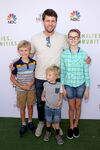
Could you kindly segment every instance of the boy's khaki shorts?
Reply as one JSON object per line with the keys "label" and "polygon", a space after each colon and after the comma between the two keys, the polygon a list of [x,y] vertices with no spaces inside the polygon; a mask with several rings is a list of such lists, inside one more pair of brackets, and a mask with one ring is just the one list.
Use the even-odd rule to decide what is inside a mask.
{"label": "boy's khaki shorts", "polygon": [[26,103],[28,105],[32,105],[36,103],[35,91],[33,90],[30,91],[18,92],[17,93],[17,107],[21,108],[26,106]]}

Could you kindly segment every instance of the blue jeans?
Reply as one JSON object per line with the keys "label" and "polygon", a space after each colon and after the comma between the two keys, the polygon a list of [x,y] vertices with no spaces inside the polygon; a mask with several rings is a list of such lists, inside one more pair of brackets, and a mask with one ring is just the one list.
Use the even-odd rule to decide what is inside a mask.
{"label": "blue jeans", "polygon": [[67,85],[64,85],[65,88],[67,93],[67,98],[69,99],[73,99],[77,98],[78,99],[82,99],[84,95],[84,94],[86,87],[84,82],[83,84],[77,87],[71,87]]}
{"label": "blue jeans", "polygon": [[38,117],[39,122],[40,121],[44,121],[45,120],[45,116],[44,109],[45,102],[42,102],[41,97],[43,89],[43,85],[46,80],[42,80],[38,79],[35,78],[35,82],[36,94],[37,105]]}

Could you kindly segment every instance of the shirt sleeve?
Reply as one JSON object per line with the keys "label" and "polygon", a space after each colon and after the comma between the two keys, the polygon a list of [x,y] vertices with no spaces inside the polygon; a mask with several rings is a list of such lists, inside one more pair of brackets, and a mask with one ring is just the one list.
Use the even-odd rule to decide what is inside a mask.
{"label": "shirt sleeve", "polygon": [[34,60],[35,61],[35,65],[34,70],[35,72],[36,66],[36,61]]}
{"label": "shirt sleeve", "polygon": [[45,81],[43,85],[43,90],[46,91],[46,86]]}
{"label": "shirt sleeve", "polygon": [[63,93],[62,83],[61,85],[60,83],[60,93]]}
{"label": "shirt sleeve", "polygon": [[35,53],[35,47],[34,40],[34,36],[31,41],[31,53]]}
{"label": "shirt sleeve", "polygon": [[64,61],[64,55],[62,51],[61,56],[61,75],[60,73],[61,84],[64,85],[64,81],[66,73],[66,69]]}
{"label": "shirt sleeve", "polygon": [[14,70],[12,72],[13,75],[16,75],[17,73],[17,68],[15,64],[13,64],[14,68]]}
{"label": "shirt sleeve", "polygon": [[68,37],[64,36],[64,45],[63,49],[66,50],[68,47],[68,43],[67,38]]}
{"label": "shirt sleeve", "polygon": [[85,54],[84,65],[84,71],[85,83],[85,84],[87,88],[90,84],[89,72],[88,65],[85,61],[85,60],[88,56],[89,55]]}

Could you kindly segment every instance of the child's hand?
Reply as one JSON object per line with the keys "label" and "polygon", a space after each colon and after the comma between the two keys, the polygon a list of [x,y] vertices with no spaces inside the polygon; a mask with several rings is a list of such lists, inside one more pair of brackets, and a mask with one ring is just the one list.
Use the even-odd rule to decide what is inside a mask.
{"label": "child's hand", "polygon": [[89,88],[87,86],[84,94],[84,98],[85,100],[88,99],[89,95]]}
{"label": "child's hand", "polygon": [[44,103],[45,101],[45,97],[42,96],[41,99]]}
{"label": "child's hand", "polygon": [[30,82],[25,85],[30,88],[31,88],[33,84],[33,82]]}
{"label": "child's hand", "polygon": [[60,101],[56,103],[56,107],[60,107],[62,103],[61,99]]}
{"label": "child's hand", "polygon": [[27,85],[25,85],[21,87],[23,90],[30,90],[30,87]]}

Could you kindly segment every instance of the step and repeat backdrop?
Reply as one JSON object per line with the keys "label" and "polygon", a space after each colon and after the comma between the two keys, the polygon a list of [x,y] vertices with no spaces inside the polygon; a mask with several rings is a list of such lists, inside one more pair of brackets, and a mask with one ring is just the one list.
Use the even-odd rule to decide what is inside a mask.
{"label": "step and repeat backdrop", "polygon": [[[82,108],[81,119],[100,119],[100,7],[100,0],[73,0],[69,1],[63,0],[60,1],[56,0],[41,0],[43,1],[37,0],[8,0],[10,1],[5,0],[1,1],[0,9],[0,117],[20,117],[20,112],[16,105],[16,94],[15,89],[12,84],[10,80],[10,73],[9,64],[19,58],[17,51],[17,45],[20,40],[27,40],[31,41],[32,36],[37,33],[43,31],[43,27],[41,19],[42,14],[45,9],[50,8],[54,9],[58,15],[58,21],[56,31],[61,33],[67,36],[68,31],[73,28],[78,28],[81,32],[81,41],[80,45],[88,54],[92,60],[89,66],[90,80],[90,95],[88,100],[82,100]],[[68,101],[64,99],[62,109],[62,118],[68,118]],[[37,118],[37,108],[35,104],[34,109],[34,113],[33,118]]]}

